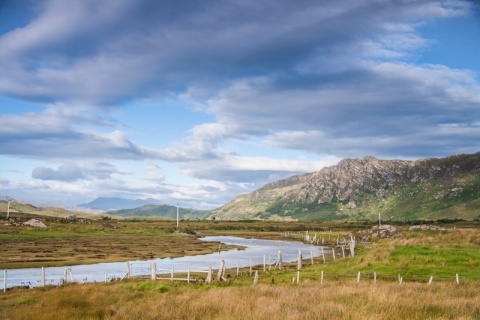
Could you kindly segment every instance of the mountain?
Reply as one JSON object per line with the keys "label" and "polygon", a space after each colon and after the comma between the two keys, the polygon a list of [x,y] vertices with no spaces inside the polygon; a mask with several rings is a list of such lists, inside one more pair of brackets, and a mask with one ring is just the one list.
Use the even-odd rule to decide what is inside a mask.
{"label": "mountain", "polygon": [[378,219],[379,212],[383,220],[397,220],[459,218],[470,220],[480,218],[480,152],[475,154],[461,154],[439,159],[432,158],[413,161],[391,160],[382,160],[369,156],[362,159],[344,159],[336,165],[324,168],[317,172],[295,176],[268,184],[252,193],[238,196],[235,200],[212,212],[211,216],[217,219],[232,220],[244,219],[305,220]]}
{"label": "mountain", "polygon": [[[114,211],[109,212],[110,215],[115,215],[127,217],[134,216],[139,216],[143,217],[148,216],[158,216],[172,218],[176,218],[177,211],[177,207],[168,205],[147,205],[136,208],[130,209],[125,209]],[[179,219],[202,219],[206,217],[209,213],[209,211],[203,211],[191,209],[183,208],[179,208]]]}
{"label": "mountain", "polygon": [[152,199],[141,200],[143,199],[134,199],[136,200],[122,198],[118,197],[99,197],[94,200],[88,203],[78,205],[78,207],[83,207],[92,209],[105,210],[109,210],[130,209],[135,208],[147,205],[156,205],[160,203],[156,200]]}
{"label": "mountain", "polygon": [[26,200],[19,199],[15,199],[11,197],[4,195],[0,195],[0,202],[16,202],[20,204],[30,205],[31,206],[38,209],[60,209],[73,212],[79,212],[91,214],[95,214],[102,213],[104,210],[96,210],[88,208],[82,207],[70,207],[60,203],[48,202],[42,202]]}

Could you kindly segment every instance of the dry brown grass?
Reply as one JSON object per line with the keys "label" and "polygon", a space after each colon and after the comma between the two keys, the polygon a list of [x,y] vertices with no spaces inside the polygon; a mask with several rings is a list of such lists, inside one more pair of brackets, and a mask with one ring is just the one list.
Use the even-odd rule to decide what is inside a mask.
{"label": "dry brown grass", "polygon": [[234,287],[210,287],[195,285],[179,285],[160,287],[166,290],[139,290],[135,283],[72,285],[57,288],[25,290],[16,290],[0,295],[0,318],[7,320],[32,319],[40,320],[49,319],[250,319],[429,319],[478,319],[480,315],[480,291],[477,283],[471,282],[464,283],[459,286],[451,283],[436,283],[432,286],[416,283],[359,283],[343,281],[324,283],[305,283],[297,286],[283,285],[265,285]]}

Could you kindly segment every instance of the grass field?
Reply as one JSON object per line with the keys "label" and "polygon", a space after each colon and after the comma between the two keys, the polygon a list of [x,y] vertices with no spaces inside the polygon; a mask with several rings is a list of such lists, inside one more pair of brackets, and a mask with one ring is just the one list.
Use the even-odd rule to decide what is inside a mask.
{"label": "grass field", "polygon": [[[16,288],[0,294],[0,319],[258,319],[480,319],[480,235],[478,222],[458,222],[445,225],[448,231],[408,231],[408,226],[398,226],[404,237],[392,239],[375,239],[368,243],[358,245],[356,257],[324,262],[318,257],[311,266],[309,259],[305,259],[298,286],[291,281],[298,275],[293,264],[287,264],[287,269],[263,272],[261,266],[258,285],[253,285],[253,276],[242,270],[240,277],[236,277],[236,270],[227,270],[227,281],[206,284],[202,282],[190,283],[133,279],[105,284],[69,284],[57,287],[48,286],[31,289]],[[24,259],[59,259],[58,263],[83,263],[106,259],[172,256],[218,250],[218,243],[207,247],[190,234],[197,232],[203,235],[217,235],[221,234],[263,238],[280,238],[280,231],[288,230],[293,231],[311,230],[329,239],[372,226],[361,222],[293,222],[289,223],[253,222],[181,221],[181,234],[175,234],[173,221],[92,221],[88,223],[64,223],[47,220],[48,230],[40,230],[29,227],[2,226],[0,233],[1,257],[7,252]],[[79,247],[86,246],[88,252],[69,249],[70,258],[65,258],[65,254],[70,246]],[[144,252],[142,248],[156,243],[156,247]],[[456,273],[460,274],[460,285],[455,284]],[[324,271],[324,281],[320,284],[320,273]],[[361,271],[361,281],[357,284],[357,273]],[[373,272],[377,273],[378,282],[373,281]],[[434,277],[433,284],[428,284],[430,275]],[[402,285],[398,280],[399,273],[403,279]],[[54,257],[34,257],[49,254]],[[26,262],[17,262],[17,266],[23,266]]]}

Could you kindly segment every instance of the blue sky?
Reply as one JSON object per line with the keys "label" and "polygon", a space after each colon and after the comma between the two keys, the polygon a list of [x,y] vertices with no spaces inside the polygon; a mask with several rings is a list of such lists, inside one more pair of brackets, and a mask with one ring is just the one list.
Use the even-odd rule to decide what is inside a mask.
{"label": "blue sky", "polygon": [[267,183],[296,174],[317,171],[344,158],[361,158],[370,155],[385,159],[413,159],[479,152],[480,130],[480,10],[478,1],[281,1],[219,1],[75,0],[15,1],[3,0],[0,7],[0,194],[20,199],[74,205],[109,196],[137,199],[153,198],[164,203],[202,209],[216,208]]}

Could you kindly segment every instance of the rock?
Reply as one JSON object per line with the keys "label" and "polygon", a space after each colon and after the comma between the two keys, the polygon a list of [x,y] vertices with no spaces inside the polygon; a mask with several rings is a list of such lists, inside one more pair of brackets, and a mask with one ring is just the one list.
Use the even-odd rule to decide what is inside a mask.
{"label": "rock", "polygon": [[41,220],[37,219],[31,219],[27,221],[22,224],[34,227],[43,228],[47,228],[47,227]]}
{"label": "rock", "polygon": [[389,225],[382,225],[378,226],[375,226],[368,230],[366,230],[360,231],[360,241],[365,242],[369,241],[373,238],[398,238],[403,237],[403,235],[397,232],[397,228],[395,226]]}

